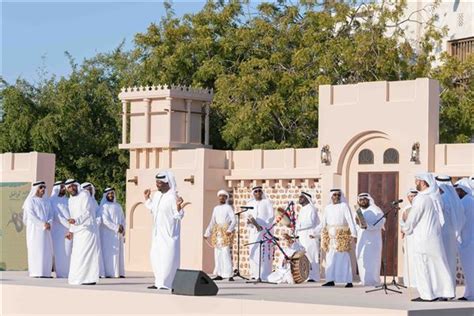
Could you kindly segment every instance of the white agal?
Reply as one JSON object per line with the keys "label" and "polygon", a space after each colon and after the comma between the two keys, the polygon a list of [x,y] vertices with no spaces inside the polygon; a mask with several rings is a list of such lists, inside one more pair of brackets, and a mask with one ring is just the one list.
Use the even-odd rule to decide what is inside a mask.
{"label": "white agal", "polygon": [[[236,223],[235,216],[233,210],[231,206],[227,204],[223,204],[214,207],[210,223],[209,224],[204,235],[205,237],[210,238],[213,227],[217,225],[227,225],[227,232],[231,233],[234,231]],[[220,247],[216,247],[214,250],[215,266],[213,274],[220,276],[224,278],[228,278],[232,277],[233,273],[232,259],[231,256],[230,245],[228,246]]]}
{"label": "white agal", "polygon": [[69,198],[69,209],[71,217],[76,223],[70,226],[70,230],[73,234],[73,244],[68,282],[73,285],[78,285],[86,283],[94,283],[98,282],[99,276],[99,253],[98,232],[96,222],[96,208],[89,193],[85,190],[76,195]]}
{"label": "white agal", "polygon": [[184,215],[184,210],[177,211],[177,199],[175,193],[171,190],[165,193],[155,192],[152,198],[145,201],[145,206],[152,211],[154,225],[153,225],[151,249],[150,255],[151,263],[155,277],[155,286],[158,288],[166,288],[170,289],[176,272],[180,265],[180,227],[181,221]]}

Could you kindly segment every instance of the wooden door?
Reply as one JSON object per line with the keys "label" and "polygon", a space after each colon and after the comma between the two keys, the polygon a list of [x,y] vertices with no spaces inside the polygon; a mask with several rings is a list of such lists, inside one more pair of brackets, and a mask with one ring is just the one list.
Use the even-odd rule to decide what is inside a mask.
{"label": "wooden door", "polygon": [[[385,224],[385,230],[383,233],[383,238],[387,238],[387,249],[388,253],[387,268],[387,275],[397,274],[398,258],[398,233],[399,229],[398,220],[398,214],[391,204],[391,202],[398,199],[398,172],[359,172],[358,177],[358,193],[369,193],[373,198],[375,202],[385,213],[389,211]],[[384,255],[385,247],[382,253],[382,258]],[[381,273],[383,273],[383,265],[382,269]]]}

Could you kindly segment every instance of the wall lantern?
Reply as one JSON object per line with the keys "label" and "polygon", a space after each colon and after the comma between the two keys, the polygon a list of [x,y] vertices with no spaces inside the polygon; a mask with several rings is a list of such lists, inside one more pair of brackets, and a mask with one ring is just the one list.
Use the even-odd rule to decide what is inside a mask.
{"label": "wall lantern", "polygon": [[421,143],[417,142],[412,145],[411,156],[410,161],[413,162],[417,163],[419,162],[420,154],[420,144]]}
{"label": "wall lantern", "polygon": [[321,163],[328,165],[330,164],[331,160],[331,154],[329,145],[326,145],[322,147],[321,152]]}

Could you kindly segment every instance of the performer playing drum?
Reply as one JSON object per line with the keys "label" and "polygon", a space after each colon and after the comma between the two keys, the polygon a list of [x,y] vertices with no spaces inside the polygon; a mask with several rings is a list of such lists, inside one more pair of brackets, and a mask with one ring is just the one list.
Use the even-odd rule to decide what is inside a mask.
{"label": "performer playing drum", "polygon": [[220,203],[214,208],[210,222],[204,235],[204,239],[208,239],[210,236],[210,243],[214,249],[215,268],[213,273],[217,276],[212,280],[223,280],[223,278],[229,278],[229,281],[233,281],[232,274],[233,276],[233,270],[230,246],[231,246],[233,233],[236,223],[235,217],[232,207],[228,204],[229,194],[224,190],[220,190],[217,194]]}

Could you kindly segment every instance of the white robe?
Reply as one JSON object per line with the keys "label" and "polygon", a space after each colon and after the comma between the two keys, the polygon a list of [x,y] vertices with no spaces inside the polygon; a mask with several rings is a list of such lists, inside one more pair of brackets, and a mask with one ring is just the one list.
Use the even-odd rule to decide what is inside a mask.
{"label": "white robe", "polygon": [[456,212],[461,212],[461,210],[453,210],[452,206],[446,193],[442,193],[441,196],[443,203],[443,213],[445,221],[441,228],[442,234],[443,243],[446,255],[448,265],[451,276],[453,283],[452,285],[455,292],[456,286],[456,275],[457,265],[458,245],[456,233],[457,231],[457,221]]}
{"label": "white robe", "polygon": [[96,210],[89,192],[83,191],[77,195],[69,198],[69,209],[71,218],[75,219],[76,223],[70,226],[70,230],[73,234],[73,244],[68,282],[73,285],[79,285],[85,283],[91,283],[98,282],[99,276],[99,247],[96,220]]}
{"label": "white robe", "polygon": [[[416,286],[415,260],[415,251],[416,245],[414,239],[414,235],[413,234],[409,235],[405,235],[403,240],[404,254],[404,261],[403,278],[405,286],[415,288]],[[412,206],[408,204],[404,209],[402,213],[402,217],[400,219],[400,228],[406,223],[403,220],[403,215],[410,212]]]}
{"label": "white robe", "polygon": [[101,230],[103,226],[102,217],[102,210],[95,199],[91,197],[93,207],[95,210],[97,234],[99,251],[99,276],[101,277],[105,277],[105,270],[103,254],[102,249],[101,234]]}
{"label": "white robe", "polygon": [[69,231],[70,224],[67,221],[70,217],[68,206],[68,198],[64,196],[62,197],[55,196],[50,199],[51,205],[53,211],[54,217],[51,233],[52,235],[54,254],[54,265],[57,278],[67,278],[69,273],[71,252],[72,252],[72,240],[66,239],[65,236]]}
{"label": "white robe", "polygon": [[432,198],[429,194],[424,194],[422,190],[415,198],[410,212],[407,219],[402,228],[406,235],[414,234],[413,243],[415,247],[414,263],[415,268],[413,272],[416,274],[416,287],[422,299],[431,300],[441,297],[446,298],[450,298],[456,296],[452,284],[452,278],[450,274],[443,244],[440,219],[439,215]]}
{"label": "white robe", "polygon": [[374,223],[384,215],[379,209],[369,207],[366,209],[360,208],[367,224],[367,228],[363,229],[357,224],[357,241],[355,254],[356,254],[358,269],[362,285],[367,286],[374,286],[380,284],[380,273],[382,254],[382,230],[385,222],[385,218],[381,219],[374,227]]}
{"label": "white robe", "polygon": [[[249,201],[248,206],[255,207],[247,212],[247,218],[251,216],[256,219],[257,223],[261,226],[269,229],[273,223],[274,213],[271,201],[268,199],[263,199],[259,201],[255,200]],[[261,247],[261,271],[260,276],[262,280],[266,280],[272,271],[273,251],[273,243],[269,242],[264,242]],[[259,261],[260,247],[258,243],[250,245],[249,246],[250,276],[255,279],[259,279]],[[249,243],[251,243],[266,239],[267,234],[265,230],[258,232],[254,225],[248,224],[249,238]]]}
{"label": "white robe", "polygon": [[177,211],[176,198],[175,193],[170,190],[164,194],[158,191],[154,193],[153,197],[145,202],[145,206],[152,211],[154,224],[152,234],[152,239],[150,255],[151,263],[155,277],[155,286],[159,288],[166,288],[171,289],[176,272],[180,265],[180,223],[184,215],[184,210]]}
{"label": "white robe", "polygon": [[53,248],[51,231],[44,228],[45,223],[49,223],[52,227],[53,217],[53,213],[49,201],[46,199],[33,196],[25,206],[24,212],[27,223],[26,226],[26,234],[29,277],[51,277],[53,259]]}
{"label": "white robe", "polygon": [[[281,283],[294,284],[294,280],[293,276],[291,272],[291,265],[289,261],[288,263],[282,254],[282,256],[279,263],[277,269],[268,276],[268,280],[269,282],[281,284]],[[305,249],[297,240],[292,245],[288,247],[284,247],[283,249],[287,256],[291,258],[295,252],[300,251]]]}
{"label": "white robe", "polygon": [[335,240],[337,228],[343,226],[348,227],[351,232],[351,236],[355,238],[357,233],[353,217],[350,209],[347,203],[343,202],[337,204],[330,204],[325,208],[323,218],[321,225],[321,230],[327,227],[330,239],[328,252],[326,254],[326,266],[325,270],[326,276],[326,282],[332,281],[336,283],[352,283],[353,280],[350,254],[349,252],[338,252],[336,249],[337,244]]}
{"label": "white robe", "polygon": [[[320,251],[318,235],[320,234],[317,229],[320,222],[317,210],[314,206],[309,203],[300,210],[296,223],[296,232],[299,237],[299,241],[306,251],[306,255],[311,263],[310,270],[308,279],[316,281],[320,281],[320,274],[319,255]],[[310,238],[311,235],[315,238]]]}
{"label": "white robe", "polygon": [[474,301],[474,196],[465,195],[461,200],[463,207],[465,218],[465,222],[463,227],[461,231],[461,242],[459,246],[459,250],[461,261],[465,282],[465,290],[464,297],[471,301]]}
{"label": "white robe", "polygon": [[[211,219],[204,236],[210,238],[212,230],[215,225],[221,225],[228,224],[227,232],[233,232],[235,228],[236,222],[235,216],[233,210],[231,206],[227,204],[223,204],[214,207]],[[216,247],[214,250],[215,266],[213,274],[220,276],[224,278],[229,278],[233,276],[233,268],[230,248],[230,244],[229,246],[221,247],[220,248]]]}
{"label": "white robe", "polygon": [[122,208],[117,202],[105,202],[100,208],[100,212],[102,220],[102,224],[100,229],[101,239],[101,251],[104,264],[104,272],[106,277],[119,277],[125,275],[124,262],[124,236],[122,233],[118,233],[119,225],[122,225],[125,230],[125,219]]}

